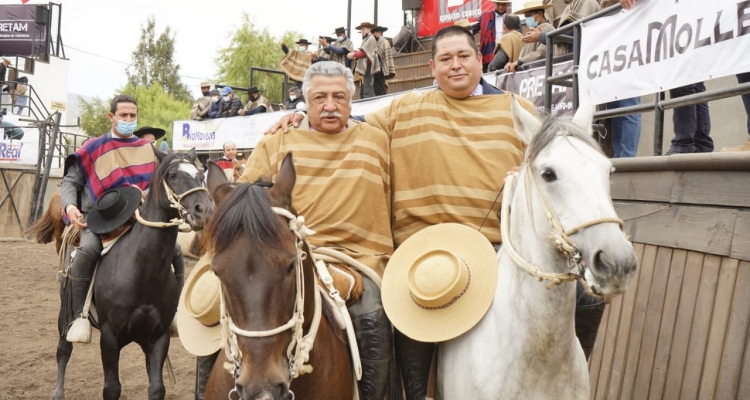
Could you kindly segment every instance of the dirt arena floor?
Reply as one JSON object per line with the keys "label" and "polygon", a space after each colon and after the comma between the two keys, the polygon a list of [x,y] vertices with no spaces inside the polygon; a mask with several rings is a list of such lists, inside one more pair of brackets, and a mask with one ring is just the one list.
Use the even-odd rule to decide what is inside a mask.
{"label": "dirt arena floor", "polygon": [[[58,339],[57,316],[59,309],[59,296],[56,278],[57,258],[54,245],[43,245],[21,241],[0,241],[0,301],[3,311],[0,321],[0,400],[11,399],[49,399],[55,386],[57,366],[55,358]],[[99,334],[95,330],[92,343],[87,345],[75,345],[67,370],[65,386],[66,399],[80,400],[100,399],[104,380],[99,353]],[[122,389],[121,399],[147,399],[148,380],[146,372],[144,355],[137,344],[131,344],[123,349],[120,362],[120,373]],[[194,382],[195,358],[184,350],[178,339],[174,338],[171,342],[169,353],[176,377],[176,385],[170,384],[165,373],[166,399],[190,400],[194,398]],[[186,259],[188,273],[192,268],[194,260]]]}

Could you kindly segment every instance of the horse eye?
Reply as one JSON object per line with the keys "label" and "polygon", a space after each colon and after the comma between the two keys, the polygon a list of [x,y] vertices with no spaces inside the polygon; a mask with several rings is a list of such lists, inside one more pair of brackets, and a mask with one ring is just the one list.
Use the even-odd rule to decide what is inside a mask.
{"label": "horse eye", "polygon": [[176,178],[176,174],[171,172],[170,171],[168,178],[170,179],[174,179]]}
{"label": "horse eye", "polygon": [[557,177],[554,171],[550,169],[545,169],[542,173],[541,175],[543,179],[547,182],[551,182],[556,181]]}
{"label": "horse eye", "polygon": [[288,267],[286,273],[288,275],[292,274],[294,272],[296,264],[296,260],[295,262],[292,262]]}

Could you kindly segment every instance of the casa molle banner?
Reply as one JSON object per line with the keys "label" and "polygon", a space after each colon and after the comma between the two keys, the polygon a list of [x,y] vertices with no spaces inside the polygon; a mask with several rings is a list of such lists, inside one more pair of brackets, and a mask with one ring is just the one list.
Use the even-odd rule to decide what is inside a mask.
{"label": "casa molle banner", "polygon": [[597,104],[655,93],[694,83],[750,71],[750,0],[639,0],[631,10],[624,10],[614,15],[583,23],[580,64],[578,74],[581,89],[589,90],[592,101]]}
{"label": "casa molle banner", "polygon": [[494,10],[494,3],[490,0],[423,0],[421,9],[418,15],[418,37],[424,37],[431,36],[437,33],[437,31],[446,26],[453,25],[455,21],[467,19],[474,23],[483,11]]}
{"label": "casa molle banner", "polygon": [[45,25],[35,23],[37,14],[38,5],[0,5],[0,55],[5,56],[34,56],[44,49],[46,33]]}

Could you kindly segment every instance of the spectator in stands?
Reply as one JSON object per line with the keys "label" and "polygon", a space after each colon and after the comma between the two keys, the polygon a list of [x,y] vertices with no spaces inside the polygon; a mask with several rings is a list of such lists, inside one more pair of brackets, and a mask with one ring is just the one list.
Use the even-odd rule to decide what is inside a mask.
{"label": "spectator in stands", "polygon": [[14,114],[21,115],[24,108],[28,108],[28,104],[29,98],[26,94],[28,90],[28,77],[23,76],[16,79],[16,81],[11,84],[10,92],[12,96],[13,102],[17,108]]}
{"label": "spectator in stands", "polygon": [[[222,156],[212,161],[214,161],[223,170],[229,181],[234,181],[234,171],[236,160],[237,149],[235,144],[232,142],[227,142],[223,144]],[[208,162],[203,166],[207,174]]]}
{"label": "spectator in stands", "polygon": [[503,19],[508,12],[511,6],[512,0],[492,0],[495,4],[494,10],[483,12],[479,18],[476,25],[473,25],[471,32],[473,34],[480,33],[480,48],[482,55],[483,72],[487,72],[489,64],[494,59],[494,51],[503,34]]}
{"label": "spectator in stands", "polygon": [[375,37],[377,41],[377,47],[376,51],[378,60],[380,64],[380,71],[374,74],[374,91],[376,96],[387,95],[388,85],[386,80],[395,77],[396,69],[390,43],[387,38],[383,37],[383,33],[389,29],[387,27],[377,26],[372,29],[372,33]]}
{"label": "spectator in stands", "polygon": [[[640,112],[633,114],[611,119],[611,123],[613,158],[635,157],[637,153],[641,131],[641,124],[642,120]],[[639,105],[640,103],[640,97],[617,100],[606,104],[607,109],[613,109]]]}
{"label": "spectator in stands", "polygon": [[251,115],[273,111],[270,101],[259,93],[259,89],[256,87],[251,87],[248,91],[249,99],[247,104],[244,109],[239,110],[239,115]]}
{"label": "spectator in stands", "polygon": [[503,34],[499,42],[495,48],[495,54],[493,59],[488,66],[488,71],[495,71],[505,68],[507,64],[517,62],[524,44],[521,41],[522,34],[518,31],[521,29],[520,18],[516,15],[510,14],[506,14],[503,20]]}
{"label": "spectator in stands", "polygon": [[4,57],[2,57],[2,62],[0,62],[0,85],[6,81],[7,67],[11,66],[11,62],[8,58]]}
{"label": "spectator in stands", "polygon": [[235,95],[232,88],[226,85],[221,91],[222,100],[221,105],[221,117],[233,117],[239,115],[238,113],[243,107],[242,101]]}
{"label": "spectator in stands", "polygon": [[[545,33],[553,30],[555,28],[546,20],[545,13],[545,9],[552,8],[549,4],[545,5],[540,1],[531,1],[525,3],[523,9],[519,10],[517,14],[523,14],[525,17],[526,24],[529,29],[534,29]],[[525,43],[518,60],[515,62],[511,62],[506,65],[505,69],[510,72],[515,72],[518,67],[524,64],[539,60],[545,59],[546,55],[546,42],[535,41],[535,42]]]}
{"label": "spectator in stands", "polygon": [[[308,47],[312,43],[303,38],[294,43],[298,45],[297,51],[301,53],[307,53],[309,52]],[[287,45],[282,40],[281,45],[282,50],[285,54],[289,54],[289,49]]]}
{"label": "spectator in stands", "polygon": [[375,96],[374,89],[374,74],[380,71],[380,66],[377,60],[377,41],[371,33],[372,29],[376,27],[373,23],[365,22],[355,28],[360,30],[363,36],[363,40],[360,49],[356,52],[347,54],[347,58],[351,60],[354,64],[354,81],[361,83],[360,99],[365,99]]}
{"label": "spectator in stands", "polygon": [[201,120],[207,116],[210,108],[211,103],[210,94],[210,82],[202,82],[200,85],[202,96],[196,100],[192,107],[191,114],[191,120]]}
{"label": "spectator in stands", "polygon": [[[747,130],[749,136],[750,134],[750,94],[745,94],[741,96],[745,109],[747,117]],[[750,151],[750,140],[741,145],[735,147],[723,148],[721,150],[722,152],[731,151]],[[741,84],[750,82],[750,72],[749,72],[736,75],[739,83]]]}
{"label": "spectator in stands", "polygon": [[[686,106],[675,108],[673,114],[673,121],[675,137],[672,140],[670,148],[665,155],[688,153],[705,153],[712,152],[714,148],[713,140],[710,136],[710,131],[711,127],[708,103],[704,102],[694,105]],[[699,82],[670,90],[670,97],[673,99],[699,93],[705,92],[705,86],[703,82]]]}
{"label": "spectator in stands", "polygon": [[218,89],[212,89],[209,93],[210,100],[211,102],[210,106],[209,111],[206,118],[221,118],[222,105],[220,93]]}
{"label": "spectator in stands", "polygon": [[318,44],[319,44],[317,53],[312,55],[313,63],[324,61],[330,61],[330,57],[328,53],[325,52],[325,48],[329,46],[335,39],[325,36],[319,36]]}
{"label": "spectator in stands", "polygon": [[[599,3],[595,0],[553,0],[553,2],[558,1],[564,2],[566,6],[559,18],[559,22],[553,27],[558,28],[569,23],[577,21],[595,13],[600,10]],[[546,32],[538,28],[530,29],[522,39],[523,43],[537,43],[546,44]],[[559,43],[555,45],[554,55],[570,53],[570,45],[563,43]]]}
{"label": "spectator in stands", "polygon": [[289,96],[286,102],[281,106],[285,110],[306,109],[305,99],[302,95],[302,92],[300,88],[296,86],[289,89]]}
{"label": "spectator in stands", "polygon": [[330,54],[329,58],[330,60],[344,65],[349,69],[351,66],[351,60],[347,58],[347,54],[354,51],[353,43],[346,35],[346,29],[342,27],[335,28],[336,40],[323,49],[326,54]]}

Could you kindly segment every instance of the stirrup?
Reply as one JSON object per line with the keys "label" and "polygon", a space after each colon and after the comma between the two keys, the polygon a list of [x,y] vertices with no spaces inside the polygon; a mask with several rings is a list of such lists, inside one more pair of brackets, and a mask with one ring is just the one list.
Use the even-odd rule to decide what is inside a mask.
{"label": "stirrup", "polygon": [[81,343],[88,344],[91,342],[92,330],[91,324],[88,318],[78,317],[71,323],[67,331],[66,340],[71,343]]}

